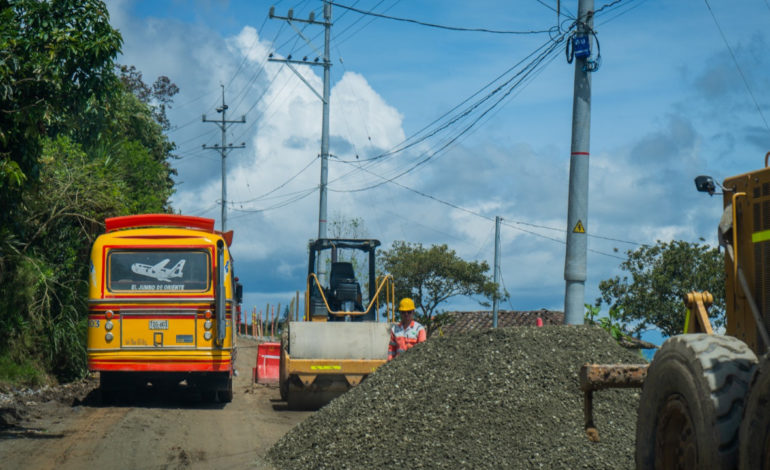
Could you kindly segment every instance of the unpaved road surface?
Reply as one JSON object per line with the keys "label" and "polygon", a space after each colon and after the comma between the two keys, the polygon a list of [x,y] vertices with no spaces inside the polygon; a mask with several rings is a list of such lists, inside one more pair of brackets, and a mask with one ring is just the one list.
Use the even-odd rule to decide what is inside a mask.
{"label": "unpaved road surface", "polygon": [[[130,400],[125,400],[109,406],[100,404],[95,390],[84,389],[83,396],[68,400],[29,401],[16,410],[5,409],[6,415],[17,420],[0,420],[0,469],[84,469],[99,468],[124,469],[273,469],[264,459],[265,452],[286,432],[312,413],[288,411],[280,399],[277,386],[251,385],[252,369],[256,362],[256,342],[247,338],[239,338],[237,364],[239,376],[234,378],[234,397],[231,403],[207,403],[190,390],[180,389],[164,393],[147,390]],[[98,383],[91,380],[90,387]]]}

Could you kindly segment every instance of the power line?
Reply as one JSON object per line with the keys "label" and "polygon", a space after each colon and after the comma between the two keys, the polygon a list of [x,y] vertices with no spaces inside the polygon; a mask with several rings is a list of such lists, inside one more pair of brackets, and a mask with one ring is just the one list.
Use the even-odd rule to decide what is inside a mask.
{"label": "power line", "polygon": [[248,58],[248,56],[251,51],[259,41],[260,36],[263,29],[266,23],[269,18],[269,15],[266,15],[261,25],[257,31],[256,37],[249,48],[243,56],[243,58],[240,63],[236,71],[228,82],[227,87],[229,87],[242,69]]}
{"label": "power line", "polygon": [[[439,203],[469,214],[493,222],[493,218],[451,202],[439,198],[419,190],[415,189],[393,180],[386,180],[390,183],[409,191]],[[504,223],[511,228],[543,238],[561,243],[567,243],[563,240],[551,237],[513,225]],[[558,231],[564,233],[565,230],[519,221],[513,221],[517,224]],[[639,245],[639,243],[630,241],[595,235],[587,234],[589,237],[615,241],[635,245]],[[619,259],[625,259],[614,255],[598,251],[599,250],[588,250],[596,253]],[[380,176],[370,172],[372,174],[381,178]]]}
{"label": "power line", "polygon": [[761,118],[770,133],[770,126],[765,118],[765,117],[743,72],[731,47],[708,1],[709,0],[704,0],[705,3],[716,25],[725,44],[740,75],[743,80],[745,86],[750,95]]}
{"label": "power line", "polygon": [[555,40],[549,40],[537,48],[531,53],[509,68],[489,82],[480,89],[433,121],[414,133],[390,150],[374,156],[363,159],[356,160],[355,162],[365,162],[378,160],[390,156],[408,149],[422,142],[454,124],[471,113],[482,104],[504,88],[507,85],[527,70],[531,63],[515,74],[482,98],[467,108],[444,123],[429,131],[425,134],[418,138],[417,136],[424,132],[431,126],[440,122],[451,113],[459,108],[488,88],[503,77],[520,66],[523,62],[537,54],[540,50],[554,43],[562,40],[564,35],[561,36]]}
{"label": "power line", "polygon": [[[559,15],[563,15],[572,20],[576,19],[573,13],[565,7],[555,8],[548,4],[542,0],[536,0],[536,1]],[[560,1],[557,0],[557,5],[560,5]]]}
{"label": "power line", "polygon": [[259,213],[284,207],[304,199],[313,194],[319,189],[315,187],[310,189],[303,192],[299,193],[292,198],[274,205],[259,209],[248,209],[233,207],[232,210],[234,211],[246,213]]}
{"label": "power line", "polygon": [[396,17],[359,9],[333,2],[329,2],[334,6],[353,11],[360,14],[398,21],[411,23],[429,27],[447,30],[465,32],[481,32],[497,34],[506,34],[519,35],[536,34],[549,33],[552,29],[542,30],[519,31],[503,30],[495,30],[484,28],[469,28],[443,25],[406,18]]}
{"label": "power line", "polygon": [[[336,36],[340,36],[335,43],[339,46],[363,30],[379,18],[376,17],[371,17],[368,22],[364,24],[359,28],[351,33],[347,36],[343,38],[342,37],[347,31],[360,21],[364,19],[367,15],[360,15],[354,22],[349,25],[339,33]],[[395,0],[391,5],[384,9],[381,13],[385,13],[395,7],[402,0]],[[376,9],[385,0],[381,0],[370,9],[372,10]]]}
{"label": "power line", "polygon": [[[336,45],[338,46],[343,42],[342,36],[348,31],[361,21],[367,16],[365,15],[361,15],[347,25],[340,31],[335,33]],[[385,0],[379,0],[370,10],[374,10],[380,6]],[[340,18],[351,11],[346,9],[340,17]],[[370,20],[364,27],[377,19],[378,18],[371,18]],[[357,0],[350,6],[354,6],[358,4],[358,0]],[[337,21],[339,23],[339,17]]]}
{"label": "power line", "polygon": [[603,5],[598,9],[594,10],[593,14],[595,15],[602,12],[603,10],[612,8],[613,7],[618,4],[624,0],[614,0],[614,1],[607,3]]}
{"label": "power line", "polygon": [[310,160],[311,161],[296,173],[285,181],[273,189],[261,195],[251,199],[240,201],[228,201],[231,205],[248,203],[263,199],[280,189],[284,187],[293,180],[310,167],[316,161],[317,157]]}
{"label": "power line", "polygon": [[[418,167],[428,162],[441,152],[446,149],[466,133],[472,128],[512,92],[534,70],[547,58],[549,54],[553,54],[560,41],[554,41],[549,48],[512,77],[480,100],[459,116],[451,120],[437,130],[422,138],[421,141],[448,127],[471,113],[475,109],[479,107],[482,103],[493,96],[507,86],[517,77],[521,77],[517,82],[513,83],[507,91],[498,99],[487,108],[468,125],[457,134],[444,143],[436,150],[426,157],[405,170],[390,178],[382,178],[384,181],[366,187],[350,190],[337,190],[337,192],[358,192],[372,189],[402,176],[414,170]],[[408,145],[411,146],[419,142],[419,141]]]}
{"label": "power line", "polygon": [[[634,0],[629,0],[625,5],[629,6],[623,10],[623,5],[619,7],[614,8],[609,11],[620,11],[616,15],[609,18],[599,23],[598,22],[598,26],[602,26],[622,16],[639,7],[648,0],[639,0],[633,1]],[[632,2],[634,3],[628,3]]]}

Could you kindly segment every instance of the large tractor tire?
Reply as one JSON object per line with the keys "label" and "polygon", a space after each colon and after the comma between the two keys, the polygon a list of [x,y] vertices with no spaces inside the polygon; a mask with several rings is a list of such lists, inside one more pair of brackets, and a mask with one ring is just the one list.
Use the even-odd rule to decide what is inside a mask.
{"label": "large tractor tire", "polygon": [[770,355],[766,354],[762,359],[753,379],[744,411],[744,415],[740,430],[739,453],[739,469],[744,470],[770,470]]}
{"label": "large tractor tire", "polygon": [[738,456],[738,435],[745,399],[757,360],[755,355],[744,342],[732,337],[698,334],[687,334],[669,338],[656,354],[649,368],[643,387],[638,414],[636,438],[636,469],[722,470],[736,468]]}

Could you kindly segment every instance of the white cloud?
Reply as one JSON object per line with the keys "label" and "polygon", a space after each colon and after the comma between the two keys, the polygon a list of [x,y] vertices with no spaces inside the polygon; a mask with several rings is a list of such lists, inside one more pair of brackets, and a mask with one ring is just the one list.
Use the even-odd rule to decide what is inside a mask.
{"label": "white cloud", "polygon": [[[480,71],[458,51],[455,58],[431,57],[434,64],[472,72],[436,75],[431,68],[390,70],[376,60],[336,76],[331,89],[330,146],[328,213],[362,218],[372,237],[381,239],[386,249],[393,240],[447,244],[464,257],[492,260],[494,217],[541,236],[502,226],[503,274],[509,291],[517,293],[514,308],[559,307],[563,289],[564,244],[545,238],[565,239],[569,166],[571,66],[551,65],[522,95],[491,118],[479,132],[467,135],[423,165],[398,177],[445,142],[435,139],[366,167],[372,173],[351,170],[364,160],[403,141],[406,135],[457,103],[481,84],[461,80]],[[265,303],[289,295],[294,287],[303,289],[307,241],[317,235],[318,201],[321,105],[317,96],[285,66],[265,59],[275,46],[248,24],[227,37],[205,24],[153,18],[140,21],[132,16],[129,1],[110,2],[113,22],[120,28],[125,38],[123,63],[136,65],[148,81],[167,74],[182,90],[171,113],[172,122],[181,128],[170,135],[180,146],[178,189],[172,204],[184,212],[219,218],[220,160],[216,152],[199,148],[221,142],[217,126],[199,121],[201,113],[214,120],[224,83],[230,120],[247,113],[247,123],[231,125],[227,135],[228,143],[246,142],[247,149],[231,151],[227,161],[228,174],[229,226],[236,231],[234,247],[240,275],[251,282],[246,287],[248,302]],[[676,238],[692,241],[706,233],[710,240],[721,212],[719,200],[695,193],[691,180],[696,174],[714,172],[717,179],[761,166],[761,156],[743,157],[744,151],[762,144],[762,128],[741,85],[729,69],[721,39],[685,33],[681,28],[703,26],[703,18],[688,15],[676,28],[635,28],[630,38],[619,21],[602,27],[605,62],[594,78],[588,226],[589,234],[647,243]],[[590,252],[586,300],[595,299],[598,281],[616,274],[623,252],[634,245],[592,237],[588,247],[611,256]],[[388,183],[363,192],[341,192],[380,183],[383,177],[485,216],[480,218]],[[767,41],[740,37],[739,58],[746,66]],[[321,68],[303,65],[295,67],[319,94],[322,89]],[[659,19],[640,8],[622,18],[653,25]],[[688,55],[648,54],[666,41]],[[749,76],[759,98],[768,86],[755,69]],[[510,55],[498,64],[484,64],[485,75],[510,66]],[[266,212],[248,213],[239,209],[265,209],[307,194],[305,198]],[[435,82],[409,83],[432,75]],[[416,60],[423,52],[410,50],[407,55]],[[716,57],[704,47],[721,50]],[[721,69],[720,75],[711,75],[713,66]],[[293,177],[284,187],[263,196]],[[516,55],[524,49],[512,42]]]}

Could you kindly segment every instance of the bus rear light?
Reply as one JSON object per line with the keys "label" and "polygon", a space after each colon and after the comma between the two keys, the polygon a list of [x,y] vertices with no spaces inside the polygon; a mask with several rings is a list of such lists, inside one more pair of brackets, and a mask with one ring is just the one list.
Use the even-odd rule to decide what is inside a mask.
{"label": "bus rear light", "polygon": [[111,321],[107,321],[104,326],[106,330],[108,332],[112,330],[114,325],[113,324]]}
{"label": "bus rear light", "polygon": [[210,319],[212,318],[212,314],[211,310],[207,310],[206,312],[205,310],[204,316],[206,319]]}
{"label": "bus rear light", "polygon": [[212,337],[212,333],[210,331],[206,331],[204,334],[204,339],[208,341],[210,341]]}
{"label": "bus rear light", "polygon": [[114,314],[115,313],[111,310],[107,310],[105,313],[105,317],[107,320],[111,320],[113,318]]}
{"label": "bus rear light", "polygon": [[206,320],[204,323],[204,329],[206,330],[210,330],[212,327],[212,321],[210,320]]}
{"label": "bus rear light", "polygon": [[113,339],[113,334],[108,332],[105,336],[105,340],[108,342],[111,342]]}

